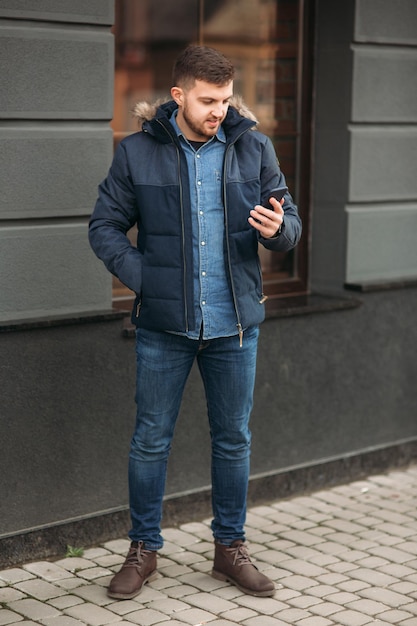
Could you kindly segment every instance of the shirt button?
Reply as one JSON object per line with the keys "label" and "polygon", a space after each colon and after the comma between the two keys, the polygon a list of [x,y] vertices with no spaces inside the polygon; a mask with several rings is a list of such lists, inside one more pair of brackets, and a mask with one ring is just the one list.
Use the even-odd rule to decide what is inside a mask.
{"label": "shirt button", "polygon": [[202,305],[205,305],[206,303],[206,301],[202,301]]}
{"label": "shirt button", "polygon": [[201,244],[203,246],[205,246],[205,241],[202,241]]}
{"label": "shirt button", "polygon": [[202,271],[202,276],[205,277],[206,276],[206,272],[204,271]]}
{"label": "shirt button", "polygon": [[200,186],[201,186],[202,182],[201,184],[201,180],[200,182],[199,180],[197,184]]}

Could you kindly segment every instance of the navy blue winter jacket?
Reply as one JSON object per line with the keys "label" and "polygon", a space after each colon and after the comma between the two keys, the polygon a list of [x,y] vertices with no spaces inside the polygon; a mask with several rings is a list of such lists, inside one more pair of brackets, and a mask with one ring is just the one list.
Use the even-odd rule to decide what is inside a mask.
{"label": "navy blue winter jacket", "polygon": [[[89,224],[89,237],[92,248],[108,269],[137,295],[131,319],[138,326],[153,330],[184,332],[195,328],[193,285],[192,235],[189,184],[186,159],[169,119],[177,104],[171,101],[157,107],[138,105],[136,111],[142,122],[142,130],[129,136],[119,144],[107,177],[99,186],[99,195]],[[241,114],[235,106],[230,106],[223,124],[227,139],[223,170],[224,246],[225,266],[235,308],[237,332],[264,320],[264,312],[261,269],[257,251],[259,240],[268,250],[287,251],[296,246],[301,234],[301,222],[291,196],[286,194],[284,206],[284,225],[281,235],[265,240],[248,223],[249,211],[267,197],[271,189],[285,184],[271,141],[255,129],[256,121],[247,109]],[[132,246],[125,233],[136,224],[138,228],[137,247]]]}

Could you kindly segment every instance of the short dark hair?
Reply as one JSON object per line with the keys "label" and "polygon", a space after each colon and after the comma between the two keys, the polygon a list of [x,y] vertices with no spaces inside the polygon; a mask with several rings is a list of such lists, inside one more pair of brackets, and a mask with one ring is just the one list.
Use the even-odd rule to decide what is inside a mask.
{"label": "short dark hair", "polygon": [[172,78],[173,82],[173,86],[178,86],[184,88],[191,88],[194,84],[195,80],[200,80],[220,86],[224,86],[233,80],[235,70],[233,65],[230,60],[217,50],[206,46],[193,45],[189,45],[178,57],[174,65]]}

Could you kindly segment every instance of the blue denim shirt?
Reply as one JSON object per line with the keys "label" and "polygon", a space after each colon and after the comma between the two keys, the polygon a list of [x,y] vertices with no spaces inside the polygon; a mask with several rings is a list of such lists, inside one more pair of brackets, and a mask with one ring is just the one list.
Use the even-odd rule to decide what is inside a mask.
{"label": "blue denim shirt", "polygon": [[187,332],[186,336],[192,339],[199,339],[201,325],[203,325],[203,339],[210,339],[238,334],[236,315],[226,273],[224,254],[224,210],[222,198],[222,171],[226,139],[224,131],[220,126],[218,133],[196,151],[183,135],[176,122],[176,111],[170,120],[178,136],[186,157],[189,172],[192,220],[194,271],[194,304],[196,320],[196,330]]}

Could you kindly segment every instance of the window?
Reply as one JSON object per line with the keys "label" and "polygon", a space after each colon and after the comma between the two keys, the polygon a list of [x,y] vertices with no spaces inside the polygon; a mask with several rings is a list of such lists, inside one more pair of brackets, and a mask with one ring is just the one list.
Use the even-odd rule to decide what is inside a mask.
{"label": "window", "polygon": [[[242,95],[246,103],[254,112],[260,122],[259,129],[272,139],[290,190],[299,208],[304,227],[302,240],[296,250],[283,254],[271,253],[260,246],[260,254],[264,277],[264,289],[269,298],[266,306],[273,306],[282,296],[307,294],[308,216],[310,177],[310,131],[312,90],[311,81],[312,51],[312,3],[302,0],[175,0],[119,0],[116,4],[115,38],[116,52],[114,134],[116,143],[125,135],[136,130],[135,122],[129,114],[135,102],[142,100],[152,101],[169,96],[172,65],[178,53],[189,43],[199,43],[217,48],[232,60],[236,68],[234,92]],[[114,305],[124,309],[133,295],[114,278]]]}

